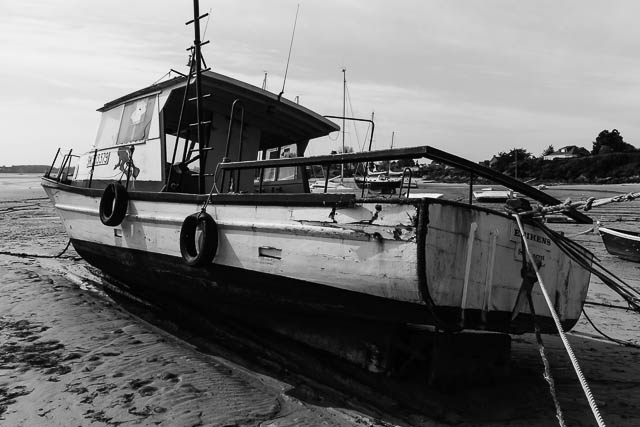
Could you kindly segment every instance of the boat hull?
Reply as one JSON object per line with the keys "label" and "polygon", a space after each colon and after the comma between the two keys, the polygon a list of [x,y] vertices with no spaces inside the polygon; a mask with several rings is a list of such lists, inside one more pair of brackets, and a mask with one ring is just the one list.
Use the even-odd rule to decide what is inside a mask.
{"label": "boat hull", "polygon": [[388,194],[394,193],[401,185],[401,180],[396,178],[386,179],[375,178],[366,179],[355,177],[354,181],[359,189],[365,188],[373,191]]}
{"label": "boat hull", "polygon": [[[272,196],[268,195],[226,195],[213,199],[207,210],[218,224],[219,244],[213,263],[202,267],[189,267],[181,258],[179,240],[180,228],[185,217],[200,210],[204,196],[180,194],[131,192],[127,215],[119,227],[106,227],[100,223],[98,213],[100,192],[44,180],[44,187],[61,217],[74,246],[82,257],[127,288],[130,292],[179,298],[207,311],[220,304],[230,304],[244,310],[255,308],[302,313],[317,313],[340,317],[390,322],[431,324],[444,329],[466,328],[509,332],[525,332],[534,329],[527,304],[520,304],[522,254],[516,224],[511,218],[479,207],[432,199],[411,200],[401,203],[367,202],[339,195]],[[532,227],[527,226],[527,237],[534,253],[541,261],[541,273],[565,328],[570,328],[578,319],[588,287],[589,273],[561,253],[559,249]],[[538,319],[544,331],[553,332],[552,322],[540,291],[535,287],[532,295]]]}
{"label": "boat hull", "polygon": [[474,197],[478,202],[485,203],[504,203],[511,198],[511,193],[507,191],[480,191],[478,192],[473,192]]}
{"label": "boat hull", "polygon": [[625,230],[608,228],[609,227],[600,227],[599,231],[605,245],[606,250],[611,254],[619,257],[623,259],[636,262],[640,262],[640,233],[633,232]]}

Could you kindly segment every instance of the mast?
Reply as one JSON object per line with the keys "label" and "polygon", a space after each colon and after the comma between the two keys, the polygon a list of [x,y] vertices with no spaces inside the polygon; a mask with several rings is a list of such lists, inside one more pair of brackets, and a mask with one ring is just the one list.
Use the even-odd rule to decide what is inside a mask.
{"label": "mast", "polygon": [[204,142],[202,139],[204,136],[204,132],[202,122],[201,75],[201,51],[200,28],[199,0],[194,0],[194,49],[195,71],[196,106],[197,134],[198,138],[199,172],[199,193],[204,192],[204,170],[206,165],[204,155]]}
{"label": "mast", "polygon": [[[388,172],[387,176],[390,177],[391,169],[391,160],[389,160],[388,163]],[[392,131],[391,147],[389,148],[393,149],[394,136],[395,132],[396,131]]]}
{"label": "mast", "polygon": [[[342,68],[343,76],[343,105],[342,136],[342,154],[345,154],[345,134],[346,112],[346,67]],[[341,165],[341,184],[343,184],[344,172],[344,162]]]}

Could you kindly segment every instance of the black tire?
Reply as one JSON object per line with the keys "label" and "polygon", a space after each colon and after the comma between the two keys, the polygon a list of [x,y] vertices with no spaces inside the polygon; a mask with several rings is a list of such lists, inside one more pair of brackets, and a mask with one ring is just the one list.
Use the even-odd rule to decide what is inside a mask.
{"label": "black tire", "polygon": [[99,212],[100,214],[100,219],[103,224],[109,226],[116,226],[121,224],[127,212],[129,198],[127,191],[123,185],[117,182],[108,184],[104,190],[100,202]]}
{"label": "black tire", "polygon": [[[205,212],[195,213],[185,218],[182,225],[180,233],[180,248],[182,257],[186,264],[197,267],[207,265],[211,263],[216,254],[218,246],[218,232],[217,225],[211,216]],[[201,228],[201,237],[197,239],[197,232],[199,224]]]}

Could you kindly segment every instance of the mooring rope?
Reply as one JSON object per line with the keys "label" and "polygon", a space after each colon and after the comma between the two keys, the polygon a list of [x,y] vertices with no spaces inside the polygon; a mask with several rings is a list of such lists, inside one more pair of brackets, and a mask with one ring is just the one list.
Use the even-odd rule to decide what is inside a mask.
{"label": "mooring rope", "polygon": [[[602,418],[592,393],[584,376],[571,346],[562,328],[561,322],[545,287],[537,265],[527,243],[526,239],[523,239],[524,247],[530,260],[538,281],[538,283],[551,314],[558,332],[582,387],[594,416],[599,426],[604,427],[606,426]],[[514,214],[521,235],[526,235],[521,219],[520,214]]]}
{"label": "mooring rope", "polygon": [[541,334],[540,328],[537,321],[531,292],[527,294],[529,305],[533,320],[535,334],[539,352],[544,365],[544,377],[549,385],[550,391],[554,405],[556,409],[556,417],[561,427],[565,427],[566,426],[561,408],[555,387],[555,383],[551,371],[550,364],[545,353],[545,349]]}
{"label": "mooring rope", "polygon": [[48,258],[50,259],[61,258],[77,260],[81,259],[81,257],[71,256],[71,255],[63,257],[62,255],[67,251],[71,244],[71,240],[69,239],[66,246],[61,252],[56,255],[33,254],[20,252],[4,251],[0,251],[0,255],[6,255],[24,258]]}
{"label": "mooring rope", "polygon": [[610,341],[624,346],[636,348],[640,348],[640,345],[627,341],[614,338],[606,334],[598,328],[587,314],[583,307],[582,312],[587,320],[596,332],[597,332],[605,338]]}
{"label": "mooring rope", "polygon": [[595,231],[595,227],[592,227],[588,229],[581,232],[576,233],[571,235],[565,237],[572,238],[585,234],[590,233]]}
{"label": "mooring rope", "polygon": [[625,194],[606,198],[596,199],[593,197],[588,198],[586,201],[572,202],[570,198],[559,204],[547,206],[538,206],[532,210],[519,214],[523,217],[528,216],[544,216],[553,213],[565,212],[571,210],[581,209],[585,211],[588,211],[595,207],[601,206],[612,203],[617,203],[631,201],[640,198],[640,192],[632,192]]}

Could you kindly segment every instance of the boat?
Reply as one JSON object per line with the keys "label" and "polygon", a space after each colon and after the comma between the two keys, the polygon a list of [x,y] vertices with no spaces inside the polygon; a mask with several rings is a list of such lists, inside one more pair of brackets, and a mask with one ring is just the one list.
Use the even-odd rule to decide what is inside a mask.
{"label": "boat", "polygon": [[378,173],[371,173],[365,176],[354,176],[354,181],[358,188],[364,188],[385,194],[394,194],[401,185],[402,183],[402,178],[397,176],[390,176],[385,172],[380,172]]}
{"label": "boat", "polygon": [[[560,201],[523,183],[435,147],[426,146],[304,157],[308,142],[340,129],[333,121],[283,97],[203,67],[197,30],[189,73],[136,90],[103,105],[95,144],[80,152],[58,150],[50,169],[42,178],[42,185],[61,220],[77,253],[113,283],[141,297],[160,296],[209,312],[223,306],[240,314],[261,310],[307,317],[315,314],[349,322],[358,321],[429,325],[448,331],[465,329],[513,333],[533,332],[536,319],[542,332],[556,332],[552,316],[537,285],[531,291],[535,317],[525,302],[533,281],[522,271],[527,262],[522,242],[527,240],[564,329],[570,329],[580,316],[590,281],[590,252],[531,219],[525,219],[522,233],[513,216],[503,211],[440,198],[366,194],[355,188],[347,193],[311,192],[307,171],[318,164],[326,170],[336,165],[425,158],[444,163],[505,185],[543,204],[556,204]],[[566,214],[578,222],[591,223],[590,218],[575,210]]]}
{"label": "boat", "polygon": [[484,203],[503,203],[510,199],[514,198],[513,191],[509,190],[496,190],[491,187],[487,187],[482,189],[478,191],[473,191],[473,195],[475,199],[479,202]]}
{"label": "boat", "polygon": [[341,176],[337,176],[326,180],[317,180],[310,185],[310,191],[315,193],[318,192],[340,193],[343,192],[353,192],[353,188],[346,185],[344,185],[344,180]]}
{"label": "boat", "polygon": [[629,261],[640,262],[640,232],[631,231],[620,229],[600,226],[598,229],[608,253]]}

